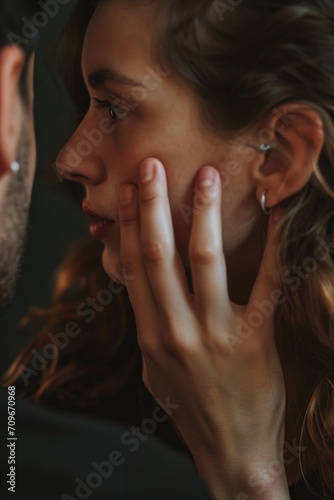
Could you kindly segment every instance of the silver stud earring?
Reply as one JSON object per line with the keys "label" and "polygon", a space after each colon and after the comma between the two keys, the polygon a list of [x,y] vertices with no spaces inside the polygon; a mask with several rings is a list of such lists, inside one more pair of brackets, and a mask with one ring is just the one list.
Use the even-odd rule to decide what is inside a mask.
{"label": "silver stud earring", "polygon": [[266,153],[271,149],[272,149],[272,144],[262,144],[260,145],[259,145],[257,149],[258,149],[259,152]]}
{"label": "silver stud earring", "polygon": [[10,166],[11,169],[13,173],[18,173],[20,171],[21,167],[21,166],[17,161],[13,161]]}
{"label": "silver stud earring", "polygon": [[272,212],[272,208],[268,209],[266,207],[266,199],[267,191],[264,191],[261,197],[261,206],[263,211],[266,215],[270,215]]}

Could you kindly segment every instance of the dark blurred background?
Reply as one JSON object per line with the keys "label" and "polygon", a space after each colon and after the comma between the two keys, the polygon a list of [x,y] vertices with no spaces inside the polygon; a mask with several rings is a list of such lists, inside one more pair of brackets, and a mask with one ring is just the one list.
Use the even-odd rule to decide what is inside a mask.
{"label": "dark blurred background", "polygon": [[32,199],[26,251],[13,306],[4,316],[0,317],[0,374],[6,369],[24,344],[29,340],[31,334],[27,330],[18,328],[18,322],[26,313],[29,306],[47,307],[50,303],[54,273],[74,241],[88,234],[88,223],[79,206],[69,194],[64,183],[59,180],[52,167],[58,152],[73,132],[77,119],[74,107],[62,84],[60,75],[61,63],[58,50],[64,28],[77,0],[70,0],[67,5],[59,5],[59,12],[53,18],[49,17],[47,25],[41,29],[41,36],[36,55],[35,80],[35,115],[38,158],[36,175]]}

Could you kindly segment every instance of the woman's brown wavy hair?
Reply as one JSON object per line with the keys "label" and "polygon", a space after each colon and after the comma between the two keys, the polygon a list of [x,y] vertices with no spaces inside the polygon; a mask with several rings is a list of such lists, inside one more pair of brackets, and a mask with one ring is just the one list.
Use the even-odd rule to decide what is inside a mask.
{"label": "woman's brown wavy hair", "polygon": [[[302,102],[316,109],[322,116],[325,132],[325,143],[318,163],[310,180],[302,191],[286,200],[278,251],[280,258],[279,276],[286,302],[279,307],[276,317],[276,328],[280,335],[278,347],[281,352],[289,350],[307,368],[311,390],[307,396],[306,411],[297,416],[301,446],[319,470],[324,484],[334,492],[334,8],[332,0],[245,0],[229,2],[198,0],[151,0],[143,4],[155,6],[165,14],[156,53],[163,67],[185,80],[197,93],[204,118],[213,128],[233,132],[240,132],[258,125],[262,119],[279,106],[292,102]],[[48,311],[36,311],[43,324],[40,334],[30,342],[9,370],[5,378],[6,385],[20,382],[25,393],[40,401],[56,400],[72,408],[88,407],[102,401],[110,401],[133,383],[136,388],[132,394],[142,390],[140,379],[140,355],[136,342],[135,323],[126,291],[114,296],[110,306],[97,313],[94,322],[87,324],[78,313],[77,307],[89,297],[97,297],[100,290],[107,287],[108,280],[101,267],[101,247],[96,241],[79,244],[64,263],[57,276],[53,308]],[[84,111],[88,101],[82,80],[79,55],[86,27],[97,3],[86,2],[80,3],[71,23],[65,73],[74,90],[73,95],[80,109]],[[32,349],[42,350],[46,343],[50,343],[48,332],[59,331],[70,319],[79,324],[83,334],[71,340],[65,349],[56,348],[53,361],[26,385],[22,384],[22,367],[31,366],[33,358]],[[302,474],[307,455],[300,450],[299,460]],[[126,0],[137,8],[143,5],[139,0]],[[110,414],[114,415],[118,408],[115,404]]]}

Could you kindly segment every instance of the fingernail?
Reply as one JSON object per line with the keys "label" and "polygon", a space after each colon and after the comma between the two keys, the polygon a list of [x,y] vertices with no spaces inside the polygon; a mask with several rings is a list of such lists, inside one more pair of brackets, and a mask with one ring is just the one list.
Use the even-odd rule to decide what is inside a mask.
{"label": "fingernail", "polygon": [[205,167],[203,168],[202,168],[199,174],[198,181],[198,185],[200,188],[204,188],[212,186],[216,178],[216,170],[211,167]]}
{"label": "fingernail", "polygon": [[284,212],[284,208],[282,207],[278,207],[274,209],[273,214],[273,218],[274,222],[278,222],[281,218]]}
{"label": "fingernail", "polygon": [[148,162],[141,167],[140,172],[140,179],[143,184],[152,180],[154,175],[154,169],[155,167],[153,163],[152,162]]}
{"label": "fingernail", "polygon": [[131,186],[125,185],[127,186],[122,186],[120,190],[120,197],[119,195],[120,202],[122,205],[126,205],[132,203],[135,197],[135,188]]}

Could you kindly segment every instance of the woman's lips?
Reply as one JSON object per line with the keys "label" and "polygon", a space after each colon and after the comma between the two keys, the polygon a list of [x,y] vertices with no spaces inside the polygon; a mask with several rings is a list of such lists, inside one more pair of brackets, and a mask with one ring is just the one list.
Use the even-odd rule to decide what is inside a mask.
{"label": "woman's lips", "polygon": [[100,238],[104,236],[110,229],[115,223],[114,219],[106,218],[97,212],[90,208],[88,202],[84,199],[83,205],[83,209],[84,213],[92,219],[90,225],[90,232],[93,238]]}
{"label": "woman's lips", "polygon": [[106,235],[106,234],[115,223],[113,221],[100,219],[95,219],[90,223],[90,233],[93,238],[97,238],[98,239]]}

